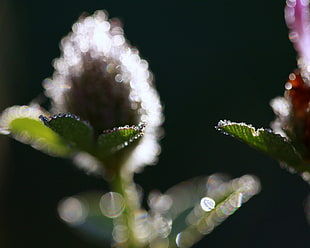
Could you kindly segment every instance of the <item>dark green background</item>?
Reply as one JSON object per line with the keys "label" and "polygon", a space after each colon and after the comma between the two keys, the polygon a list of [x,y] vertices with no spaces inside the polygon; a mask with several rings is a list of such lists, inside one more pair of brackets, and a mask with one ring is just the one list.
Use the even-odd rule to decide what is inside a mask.
{"label": "dark green background", "polygon": [[[277,163],[243,144],[217,132],[214,127],[221,118],[252,123],[258,127],[267,127],[274,117],[269,104],[270,99],[282,94],[288,74],[296,67],[295,52],[287,37],[287,31],[283,16],[284,1],[257,0],[183,1],[158,0],[154,1],[104,0],[73,1],[1,0],[0,9],[1,101],[2,109],[13,104],[26,104],[42,92],[41,81],[54,73],[50,62],[59,55],[58,45],[61,38],[69,32],[73,23],[83,11],[91,13],[97,9],[106,9],[112,17],[120,17],[124,23],[126,37],[139,49],[142,56],[148,60],[165,108],[165,137],[162,141],[162,152],[158,166],[145,168],[144,172],[136,176],[137,182],[143,186],[146,194],[156,188],[162,191],[182,180],[203,174],[207,175],[216,172],[224,172],[236,177],[249,173],[259,177],[262,184],[262,191],[195,247],[227,247],[252,248],[291,247],[310,248],[310,234],[304,211],[304,203],[310,188],[300,177],[280,169]],[[60,199],[86,190],[105,189],[106,185],[101,180],[87,176],[68,161],[49,157],[33,149],[2,136],[2,151],[0,185],[0,247],[9,248],[42,247],[47,248],[96,247],[80,239],[58,219],[56,211],[57,204]]]}

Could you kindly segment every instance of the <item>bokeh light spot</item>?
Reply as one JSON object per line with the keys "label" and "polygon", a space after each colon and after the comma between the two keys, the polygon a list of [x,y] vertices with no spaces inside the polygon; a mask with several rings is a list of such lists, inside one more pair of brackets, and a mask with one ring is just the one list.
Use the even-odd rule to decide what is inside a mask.
{"label": "bokeh light spot", "polygon": [[58,212],[61,219],[66,222],[70,225],[74,225],[74,226],[78,225],[83,224],[88,214],[88,210],[84,203],[79,199],[74,197],[70,197],[61,201],[58,206]]}
{"label": "bokeh light spot", "polygon": [[119,193],[113,192],[108,192],[101,197],[100,202],[100,207],[101,211],[106,217],[110,218],[114,218],[118,217],[122,214],[125,209],[125,201],[123,197]]}
{"label": "bokeh light spot", "polygon": [[200,204],[201,208],[205,211],[208,212],[214,209],[215,205],[215,201],[211,198],[207,197],[205,197],[201,199]]}

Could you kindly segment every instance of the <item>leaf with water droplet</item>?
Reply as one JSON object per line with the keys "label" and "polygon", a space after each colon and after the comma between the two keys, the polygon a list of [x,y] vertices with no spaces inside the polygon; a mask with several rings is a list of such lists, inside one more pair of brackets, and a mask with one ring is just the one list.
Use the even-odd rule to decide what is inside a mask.
{"label": "leaf with water droplet", "polygon": [[68,146],[65,140],[52,130],[45,126],[39,119],[39,115],[47,113],[36,107],[22,106],[13,106],[6,109],[1,115],[0,120],[0,124],[1,134],[10,135],[15,139],[23,143],[31,145],[34,148],[53,156],[65,157],[69,157],[71,155],[72,151]]}
{"label": "leaf with water droplet", "polygon": [[299,172],[309,171],[310,169],[304,162],[300,154],[290,142],[289,140],[276,133],[269,129],[262,129],[262,128],[255,130],[255,128],[250,125],[243,123],[238,123],[227,121],[220,121],[218,124],[217,129],[228,135],[230,135],[261,151],[275,159],[290,166],[295,170]]}
{"label": "leaf with water droplet", "polygon": [[107,130],[102,133],[98,138],[98,148],[97,153],[100,158],[104,158],[113,154],[116,152],[121,150],[125,148],[141,138],[143,134],[144,125],[142,124],[141,124],[137,126],[130,126],[118,127],[111,130]]}
{"label": "leaf with water droplet", "polygon": [[50,128],[58,134],[69,142],[73,148],[85,151],[92,152],[94,146],[93,135],[93,131],[91,126],[85,122],[80,120],[77,116],[70,114],[59,114],[48,119],[44,116],[40,116],[40,118],[46,126]]}
{"label": "leaf with water droplet", "polygon": [[215,201],[211,198],[209,197],[205,197],[201,199],[200,204],[202,209],[206,212],[208,212],[212,210],[213,208],[214,210],[215,205]]}
{"label": "leaf with water droplet", "polygon": [[[201,202],[207,195],[214,203],[223,201],[227,195],[231,193],[231,189],[226,189],[228,188],[223,186],[229,184],[229,179],[227,175],[219,174],[214,174],[207,177],[206,176],[202,177],[193,178],[187,181],[182,182],[174,186],[167,190],[164,194],[173,204],[170,208],[165,211],[160,211],[159,212],[171,217],[173,221],[172,228],[170,235],[171,240],[175,240],[176,236],[183,230],[197,222],[198,218],[197,214],[199,213],[200,219],[206,213],[201,206]],[[151,205],[153,205],[150,200],[150,207],[153,212],[159,211]]]}
{"label": "leaf with water droplet", "polygon": [[[221,223],[231,215],[253,196],[259,192],[260,188],[260,183],[256,178],[250,175],[244,175],[242,177],[230,180],[219,182],[217,189],[212,189],[211,183],[205,189],[205,196],[198,201],[190,202],[186,203],[189,208],[184,209],[174,220],[171,233],[169,237],[171,244],[176,243],[177,247],[190,247],[200,240],[203,236],[212,232],[216,226],[220,225]],[[172,199],[182,198],[183,193],[190,192],[191,190],[187,191],[185,187],[189,185],[184,183],[173,187],[174,189],[167,192]],[[209,177],[207,181],[215,179],[213,177]],[[196,195],[198,193],[193,190],[192,195]]]}

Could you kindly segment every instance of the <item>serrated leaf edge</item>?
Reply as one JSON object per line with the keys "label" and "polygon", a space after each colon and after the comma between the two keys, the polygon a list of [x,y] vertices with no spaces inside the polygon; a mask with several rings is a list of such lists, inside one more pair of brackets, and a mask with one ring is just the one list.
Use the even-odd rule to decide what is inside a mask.
{"label": "serrated leaf edge", "polygon": [[92,128],[92,127],[89,123],[89,122],[82,120],[81,119],[79,116],[69,113],[59,113],[52,116],[47,117],[43,115],[40,115],[39,118],[45,125],[49,127],[49,123],[54,120],[58,118],[64,118],[62,117],[70,118],[74,119],[83,123],[89,127]]}
{"label": "serrated leaf edge", "polygon": [[[295,172],[304,173],[305,171],[309,171],[308,166],[303,162],[303,158],[299,151],[298,151],[288,138],[281,135],[281,134],[273,132],[271,129],[267,129],[261,128],[255,129],[252,125],[241,122],[240,123],[227,120],[221,120],[215,128],[225,135],[228,135],[235,138],[256,149],[259,150],[264,153],[280,162],[281,167],[285,168],[291,172]],[[300,161],[300,165],[292,165],[284,161],[278,159],[264,151],[263,151],[255,146],[236,136],[227,132],[221,128],[225,128],[225,126],[231,126],[229,125],[234,125],[243,126],[251,129],[253,136],[259,136],[261,132],[265,131],[269,132],[282,139],[284,141],[283,142],[287,143],[298,158]]]}
{"label": "serrated leaf edge", "polygon": [[119,127],[115,127],[112,129],[105,130],[101,133],[103,134],[107,134],[115,132],[126,129],[134,129],[135,131],[139,131],[139,134],[142,135],[143,135],[144,130],[146,126],[146,123],[142,122],[137,125],[133,125],[131,126],[127,125]]}
{"label": "serrated leaf edge", "polygon": [[287,142],[289,143],[289,140],[281,135],[272,131],[271,129],[267,128],[256,128],[250,124],[249,124],[242,122],[234,122],[227,120],[220,120],[215,128],[220,131],[226,135],[229,135],[235,137],[234,135],[227,132],[222,129],[223,127],[228,126],[235,125],[242,126],[250,128],[253,135],[254,136],[259,136],[260,134],[260,132],[264,131],[275,134],[276,135],[282,138]]}
{"label": "serrated leaf edge", "polygon": [[134,130],[139,132],[139,133],[122,144],[116,146],[109,152],[114,153],[120,150],[121,150],[126,147],[130,144],[134,142],[136,140],[140,138],[144,135],[144,130],[146,126],[146,123],[142,122],[137,125],[135,125],[129,126],[129,125],[118,127],[112,128],[114,129],[104,130],[102,133],[98,138],[98,143],[100,137],[103,138],[102,135],[104,136],[105,135],[111,134],[114,132],[115,132],[128,129],[134,129]]}

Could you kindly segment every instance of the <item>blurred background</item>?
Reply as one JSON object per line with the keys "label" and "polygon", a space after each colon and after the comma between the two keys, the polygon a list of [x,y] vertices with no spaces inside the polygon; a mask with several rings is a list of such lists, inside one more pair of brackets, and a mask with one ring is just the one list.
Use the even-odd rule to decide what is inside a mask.
{"label": "blurred background", "polygon": [[[25,105],[42,92],[41,82],[53,73],[51,61],[60,55],[58,43],[71,30],[71,26],[82,12],[92,13],[98,9],[106,9],[112,17],[118,17],[123,21],[126,36],[131,43],[139,49],[142,56],[147,59],[155,76],[156,84],[165,108],[165,137],[162,141],[162,152],[157,166],[146,167],[144,172],[136,175],[136,181],[144,188],[146,196],[153,188],[162,191],[179,182],[200,175],[209,175],[216,172],[223,172],[235,177],[252,173],[261,179],[262,191],[194,247],[266,247],[291,247],[310,248],[310,229],[307,223],[304,205],[310,188],[299,176],[291,174],[279,168],[277,162],[233,139],[219,133],[213,128],[221,118],[250,123],[257,127],[267,127],[274,117],[268,102],[274,97],[283,94],[284,85],[289,74],[296,67],[295,52],[287,37],[287,31],[283,15],[285,1],[254,0],[191,1],[166,1],[90,0],[85,1],[61,0],[0,0],[0,6],[0,100],[1,110],[14,104]],[[1,154],[0,175],[0,248],[42,247],[49,248],[86,247],[91,248],[102,247],[80,238],[60,220],[57,214],[57,205],[60,200],[83,191],[107,189],[107,185],[98,178],[88,176],[72,165],[70,161],[49,157],[31,148],[6,137],[0,137]]]}

